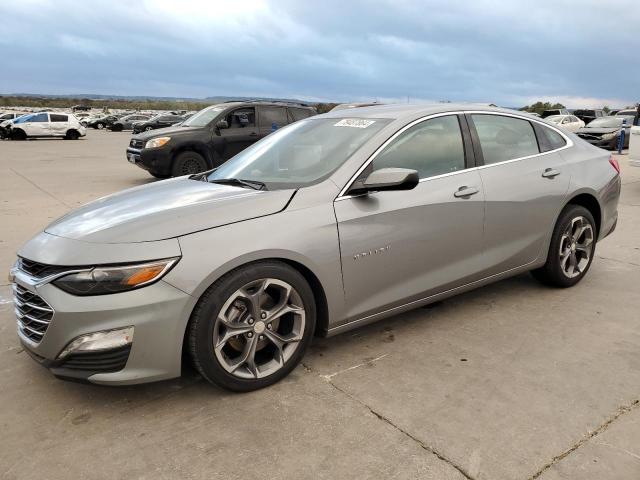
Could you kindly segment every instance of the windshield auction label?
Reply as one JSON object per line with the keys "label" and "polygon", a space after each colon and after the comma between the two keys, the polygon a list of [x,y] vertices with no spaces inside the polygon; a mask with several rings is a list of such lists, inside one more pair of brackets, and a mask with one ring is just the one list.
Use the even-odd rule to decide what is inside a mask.
{"label": "windshield auction label", "polygon": [[375,120],[355,119],[342,119],[333,126],[340,127],[365,128],[375,123]]}

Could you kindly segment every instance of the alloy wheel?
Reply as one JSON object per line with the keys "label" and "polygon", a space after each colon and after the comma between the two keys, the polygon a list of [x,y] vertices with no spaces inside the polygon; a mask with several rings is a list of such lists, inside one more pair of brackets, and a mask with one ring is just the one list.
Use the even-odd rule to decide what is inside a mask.
{"label": "alloy wheel", "polygon": [[576,277],[583,273],[589,264],[593,250],[594,242],[594,236],[593,229],[589,221],[584,216],[578,216],[571,221],[562,236],[560,242],[559,256],[561,269],[564,275],[570,278]]}
{"label": "alloy wheel", "polygon": [[266,377],[280,370],[294,354],[303,338],[305,327],[305,309],[300,294],[287,282],[272,277],[249,282],[232,294],[223,305],[216,318],[213,329],[213,342],[214,352],[219,363],[229,373],[242,379],[254,379]]}

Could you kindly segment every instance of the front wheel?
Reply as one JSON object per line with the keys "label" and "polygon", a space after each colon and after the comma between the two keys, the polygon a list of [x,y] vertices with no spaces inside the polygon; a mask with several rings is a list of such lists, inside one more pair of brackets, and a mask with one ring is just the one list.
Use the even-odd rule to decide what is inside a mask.
{"label": "front wheel", "polygon": [[96,126],[96,128],[100,130],[104,129],[105,125],[102,123],[97,123]]}
{"label": "front wheel", "polygon": [[297,270],[281,262],[263,261],[236,269],[219,279],[205,292],[194,309],[188,331],[189,352],[196,368],[205,379],[228,390],[246,392],[272,385],[290,373],[301,360],[314,332],[316,317],[316,307],[312,291],[305,279]]}
{"label": "front wheel", "polygon": [[144,128],[144,131],[151,131],[153,128],[150,126],[148,126]]}
{"label": "front wheel", "polygon": [[172,176],[179,176],[196,174],[207,170],[207,164],[203,156],[194,151],[186,151],[181,153],[175,158],[172,169]]}
{"label": "front wheel", "polygon": [[595,254],[596,234],[596,228],[594,219],[591,213],[585,207],[569,204],[561,213],[555,227],[552,237],[547,260],[544,266],[531,272],[534,277],[542,283],[552,286],[564,288],[574,286],[586,275]]}

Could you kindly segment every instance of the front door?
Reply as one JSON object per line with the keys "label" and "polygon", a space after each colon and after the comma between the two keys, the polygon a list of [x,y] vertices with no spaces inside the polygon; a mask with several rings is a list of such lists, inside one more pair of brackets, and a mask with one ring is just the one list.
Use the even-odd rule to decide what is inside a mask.
{"label": "front door", "polygon": [[334,203],[338,225],[348,321],[420,299],[479,278],[482,264],[482,244],[484,213],[484,194],[478,170],[468,170],[461,125],[456,114],[425,120],[399,133],[373,160],[365,172],[387,167],[410,168],[418,171],[421,181],[413,190],[376,192],[365,195],[339,197]]}
{"label": "front door", "polygon": [[256,125],[255,107],[244,107],[232,111],[225,117],[229,128],[219,130],[220,134],[223,139],[222,146],[221,157],[226,161],[258,140],[258,129]]}

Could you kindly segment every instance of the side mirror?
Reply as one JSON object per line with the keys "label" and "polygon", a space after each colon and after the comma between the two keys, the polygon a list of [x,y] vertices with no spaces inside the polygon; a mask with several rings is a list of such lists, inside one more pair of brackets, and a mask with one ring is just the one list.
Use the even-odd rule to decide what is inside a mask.
{"label": "side mirror", "polygon": [[227,121],[225,120],[221,120],[216,123],[216,128],[221,129],[225,129],[229,128],[229,125]]}
{"label": "side mirror", "polygon": [[419,182],[419,176],[416,170],[401,168],[384,168],[375,171],[370,174],[361,182],[356,182],[349,191],[349,194],[353,194],[364,193],[372,191],[410,190],[416,187]]}

